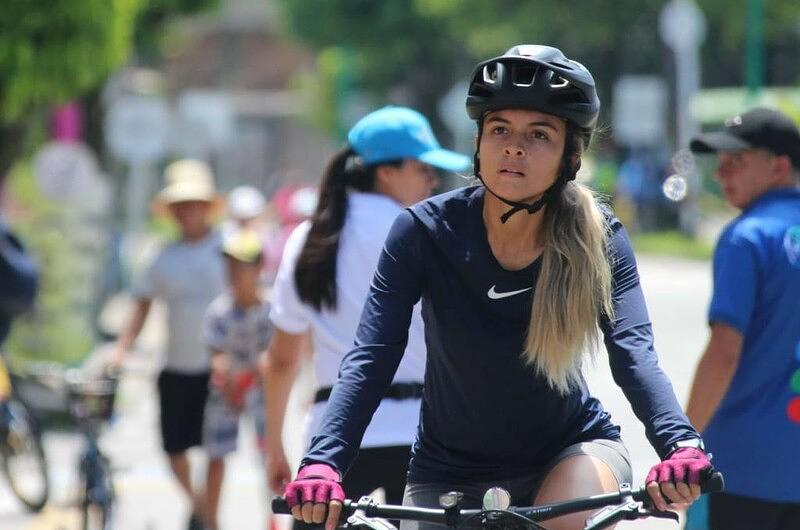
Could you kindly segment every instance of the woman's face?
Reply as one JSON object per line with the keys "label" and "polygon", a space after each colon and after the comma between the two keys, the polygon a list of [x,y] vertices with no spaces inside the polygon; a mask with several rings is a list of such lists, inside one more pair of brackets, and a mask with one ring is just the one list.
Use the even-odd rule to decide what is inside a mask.
{"label": "woman's face", "polygon": [[520,202],[525,202],[536,199],[554,183],[560,171],[566,136],[566,122],[559,117],[532,110],[506,109],[488,113],[484,119],[481,133],[479,153],[480,159],[480,172],[486,185],[495,193],[509,200]]}

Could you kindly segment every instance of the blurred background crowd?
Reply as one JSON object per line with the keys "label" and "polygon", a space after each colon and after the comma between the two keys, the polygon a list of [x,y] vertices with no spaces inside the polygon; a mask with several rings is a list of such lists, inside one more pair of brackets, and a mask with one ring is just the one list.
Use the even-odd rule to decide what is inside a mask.
{"label": "blurred background crowd", "polygon": [[[468,155],[473,152],[475,131],[463,108],[470,66],[521,42],[551,44],[583,62],[595,75],[602,103],[601,128],[579,177],[607,196],[632,234],[636,250],[707,260],[720,226],[733,217],[712,177],[711,161],[695,160],[686,149],[693,133],[719,127],[724,119],[758,103],[773,106],[800,121],[800,4],[795,0],[600,0],[589,2],[565,0],[155,0],[30,0],[3,2],[0,21],[0,212],[40,264],[41,288],[34,310],[18,319],[3,348],[5,358],[18,369],[34,361],[78,366],[101,344],[120,334],[132,277],[161,243],[175,237],[177,229],[166,217],[152,214],[152,200],[163,186],[164,167],[185,157],[206,162],[225,203],[216,219],[222,228],[250,218],[265,239],[265,281],[275,273],[283,243],[291,229],[314,211],[318,181],[326,161],[343,144],[346,131],[366,112],[388,103],[412,106],[427,116],[442,144]],[[464,184],[456,175],[442,179],[439,192]]]}

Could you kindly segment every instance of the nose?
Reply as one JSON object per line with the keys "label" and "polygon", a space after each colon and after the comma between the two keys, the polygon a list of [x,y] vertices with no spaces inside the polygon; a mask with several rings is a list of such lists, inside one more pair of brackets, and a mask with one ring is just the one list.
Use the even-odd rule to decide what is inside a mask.
{"label": "nose", "polygon": [[521,157],[525,156],[525,149],[518,144],[510,144],[505,146],[504,153],[508,156],[512,156]]}

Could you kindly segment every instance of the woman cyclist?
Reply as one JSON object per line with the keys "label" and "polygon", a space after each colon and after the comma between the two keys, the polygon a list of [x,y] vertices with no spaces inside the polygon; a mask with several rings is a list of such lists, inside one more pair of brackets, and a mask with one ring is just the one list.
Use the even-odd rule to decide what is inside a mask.
{"label": "woman cyclist", "polygon": [[[349,350],[386,236],[394,220],[406,207],[430,196],[436,182],[434,167],[454,171],[467,169],[469,157],[441,149],[426,119],[419,112],[403,107],[385,107],[363,117],[348,133],[348,146],[333,158],[320,186],[318,206],[311,219],[294,230],[287,241],[273,289],[270,317],[277,329],[269,347],[265,379],[268,479],[272,491],[281,491],[291,477],[281,439],[288,394],[294,380],[304,332],[310,330],[314,344],[313,360],[317,386],[309,420],[310,433],[315,432],[336,378],[343,354]],[[418,306],[410,317],[410,335],[404,356],[389,381],[369,427],[360,442],[361,452],[344,483],[352,495],[367,495],[380,486],[384,488],[387,502],[402,502],[409,454],[418,422],[425,362],[425,348]]]}
{"label": "woman cyclist", "polygon": [[[439,494],[453,490],[465,492],[465,507],[477,507],[488,486],[501,485],[510,491],[513,505],[541,504],[617,490],[621,482],[632,482],[630,462],[617,427],[589,391],[579,370],[601,331],[613,374],[645,429],[649,440],[663,461],[652,469],[645,481],[658,509],[666,509],[668,503],[689,503],[699,496],[699,475],[711,467],[698,435],[681,410],[668,380],[657,364],[652,333],[632,251],[623,226],[574,179],[598,116],[599,104],[592,75],[581,65],[548,46],[522,45],[478,65],[471,80],[465,107],[479,128],[473,167],[482,184],[441,195],[409,208],[394,223],[385,245],[356,336],[355,348],[345,356],[326,413],[295,478],[284,493],[295,517],[334,527],[344,493],[339,482],[357,452],[359,438],[401,358],[412,306],[421,298],[428,350],[419,432],[413,447],[404,504],[437,507]],[[546,521],[549,529],[583,528],[587,512]]]}

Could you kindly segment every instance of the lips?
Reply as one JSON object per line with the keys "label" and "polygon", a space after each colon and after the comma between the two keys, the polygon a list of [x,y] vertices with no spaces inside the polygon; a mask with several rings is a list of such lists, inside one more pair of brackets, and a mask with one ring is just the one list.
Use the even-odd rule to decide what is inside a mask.
{"label": "lips", "polygon": [[504,175],[518,177],[523,177],[526,175],[522,172],[511,168],[502,168],[499,170],[499,174]]}

